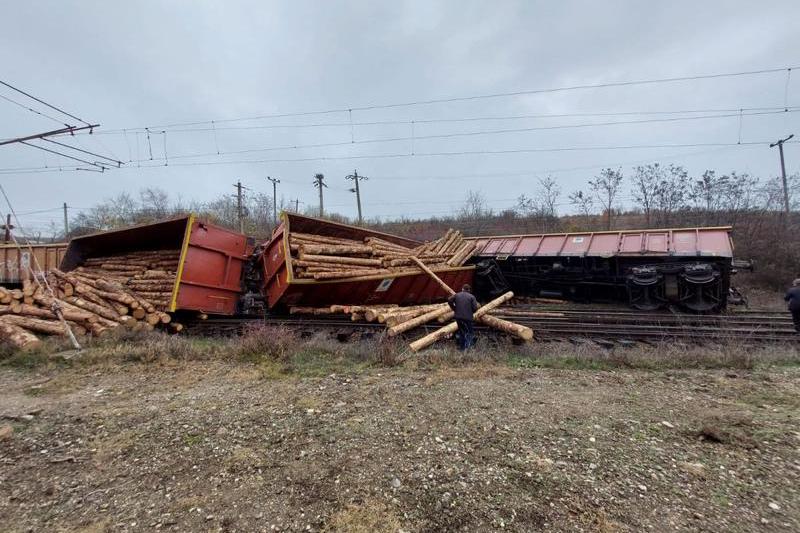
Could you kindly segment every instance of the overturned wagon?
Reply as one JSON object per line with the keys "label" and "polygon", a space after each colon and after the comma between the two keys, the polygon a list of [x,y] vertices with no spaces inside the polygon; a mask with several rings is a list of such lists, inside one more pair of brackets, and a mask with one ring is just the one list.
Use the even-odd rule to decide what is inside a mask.
{"label": "overturned wagon", "polygon": [[612,300],[625,301],[635,308],[649,310],[675,305],[697,312],[712,312],[722,310],[727,304],[732,268],[733,246],[730,227],[708,227],[700,228],[658,229],[483,237],[475,238],[476,250],[472,261],[480,265],[478,283],[484,292],[499,293],[512,288],[517,295],[553,296],[576,300]]}
{"label": "overturned wagon", "polygon": [[[349,225],[331,222],[289,213],[282,213],[282,224],[277,228],[270,241],[263,246],[259,258],[260,291],[264,296],[270,309],[279,311],[291,306],[322,306],[336,304],[374,305],[379,304],[424,304],[443,300],[448,294],[429,275],[403,257],[402,250],[426,253],[419,242],[396,236]],[[299,245],[292,242],[292,235],[316,236],[318,244],[350,249],[356,257],[343,263],[353,269],[348,276],[336,278],[335,269],[318,268],[314,273],[298,273],[298,267],[314,263],[300,259]],[[447,250],[451,255],[446,258],[429,254],[420,258],[449,286],[456,288],[473,281],[474,267],[457,265],[469,259],[469,253]],[[386,252],[380,259],[376,258],[368,245]],[[323,249],[314,246],[314,237],[305,237],[311,251]]]}
{"label": "overturned wagon", "polygon": [[[61,271],[80,271],[91,276],[93,268],[111,277],[116,273],[122,278],[129,278],[125,286],[142,294],[164,311],[192,311],[228,315],[237,314],[240,297],[243,267],[251,249],[245,235],[198,220],[193,214],[167,220],[84,236],[72,239],[61,264]],[[148,276],[148,272],[164,272],[163,276]]]}

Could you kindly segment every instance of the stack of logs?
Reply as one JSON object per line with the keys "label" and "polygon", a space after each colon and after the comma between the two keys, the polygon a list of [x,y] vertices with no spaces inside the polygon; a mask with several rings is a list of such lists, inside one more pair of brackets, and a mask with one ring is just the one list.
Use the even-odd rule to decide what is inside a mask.
{"label": "stack of logs", "polygon": [[[454,314],[447,303],[410,306],[403,307],[396,305],[355,306],[337,305],[319,308],[307,307],[290,307],[290,314],[328,315],[341,313],[350,314],[352,321],[385,322],[389,336],[395,336],[436,320],[441,323],[453,320]],[[479,308],[474,314],[474,321],[510,334],[527,341],[533,339],[533,331],[529,328],[488,314],[513,298],[513,292],[508,292]],[[458,331],[456,322],[451,323],[411,343],[410,348],[414,353]]]}
{"label": "stack of logs", "polygon": [[376,237],[365,237],[364,241],[296,232],[290,233],[289,238],[295,278],[321,280],[345,280],[350,281],[378,279],[391,275],[399,275],[419,272],[414,257],[434,271],[461,266],[470,258],[475,247],[474,242],[465,240],[462,234],[458,231],[450,229],[442,238],[411,248]]}
{"label": "stack of logs", "polygon": [[0,336],[18,348],[29,349],[41,344],[35,334],[66,335],[66,331],[54,309],[58,307],[74,334],[78,336],[88,334],[99,336],[120,326],[136,330],[151,330],[160,325],[178,332],[184,327],[171,321],[171,317],[167,312],[175,281],[179,252],[174,249],[136,252],[117,256],[89,258],[79,267],[67,273],[54,269],[46,276],[51,293],[43,282],[35,285],[27,279],[22,289],[9,290],[0,286]]}

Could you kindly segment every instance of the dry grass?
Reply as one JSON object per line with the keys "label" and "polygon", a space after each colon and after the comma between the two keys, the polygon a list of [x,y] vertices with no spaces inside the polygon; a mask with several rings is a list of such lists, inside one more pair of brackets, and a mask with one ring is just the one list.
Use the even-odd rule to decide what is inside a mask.
{"label": "dry grass", "polygon": [[397,516],[387,505],[377,500],[370,500],[357,505],[352,504],[333,514],[326,525],[325,531],[341,533],[397,533],[401,528],[401,523]]}
{"label": "dry grass", "polygon": [[160,364],[213,360],[249,363],[256,366],[252,369],[261,379],[272,380],[295,376],[325,376],[333,373],[360,372],[371,367],[400,367],[406,369],[475,368],[480,374],[496,367],[527,368],[536,367],[597,370],[619,368],[630,368],[650,370],[689,368],[705,369],[724,368],[749,370],[774,365],[800,365],[800,349],[793,344],[745,344],[740,341],[725,341],[696,345],[676,341],[606,348],[593,342],[535,342],[523,345],[489,339],[481,339],[475,349],[461,353],[450,343],[445,342],[416,354],[409,351],[405,340],[380,335],[341,342],[324,331],[303,339],[287,326],[262,326],[249,329],[243,336],[231,338],[202,338],[153,332],[136,334],[125,331],[88,342],[78,357],[66,360],[59,356],[69,347],[63,342],[51,339],[40,349],[30,352],[0,352],[0,364],[24,369],[65,366],[116,366],[127,363]]}

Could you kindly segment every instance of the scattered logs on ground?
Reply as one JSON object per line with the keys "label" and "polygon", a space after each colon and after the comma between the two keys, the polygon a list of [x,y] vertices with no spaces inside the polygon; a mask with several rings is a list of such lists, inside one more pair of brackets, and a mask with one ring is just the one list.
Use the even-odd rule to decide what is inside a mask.
{"label": "scattered logs on ground", "polygon": [[290,233],[289,238],[294,276],[299,279],[328,280],[346,280],[350,281],[382,278],[387,276],[419,272],[422,267],[435,271],[461,266],[471,257],[475,247],[474,242],[465,240],[462,234],[458,231],[450,229],[443,237],[413,248],[398,244],[376,237],[365,237],[364,241],[297,232]]}
{"label": "scattered logs on ground", "polygon": [[49,272],[46,285],[42,279],[38,284],[26,279],[21,290],[0,288],[0,337],[19,349],[28,349],[38,345],[37,335],[67,335],[65,326],[56,313],[57,308],[75,336],[89,334],[98,336],[120,326],[134,330],[151,330],[160,326],[178,333],[183,325],[171,323],[171,316],[167,313],[174,288],[179,255],[178,250],[157,250],[127,253],[123,255],[89,258],[73,271],[65,272],[55,269]]}
{"label": "scattered logs on ground", "polygon": [[[290,307],[290,314],[298,314],[320,316],[343,314],[349,314],[352,321],[378,322],[386,324],[389,336],[395,336],[414,329],[438,319],[443,322],[452,321],[455,315],[447,303],[409,306],[385,305],[362,306],[358,305],[334,305],[327,307]],[[533,339],[533,329],[488,314],[514,298],[512,292],[508,292],[478,309],[474,314],[475,321],[492,328],[508,333],[526,341]],[[410,348],[416,352],[453,333],[458,329],[455,321],[411,343]]]}

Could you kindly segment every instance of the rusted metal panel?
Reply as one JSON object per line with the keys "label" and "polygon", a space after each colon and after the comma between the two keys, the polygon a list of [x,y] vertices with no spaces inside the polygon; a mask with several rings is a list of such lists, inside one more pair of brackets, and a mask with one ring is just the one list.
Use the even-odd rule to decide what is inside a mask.
{"label": "rusted metal panel", "polygon": [[180,259],[169,310],[191,310],[209,313],[234,315],[242,290],[241,285],[242,269],[250,250],[246,236],[236,232],[198,220],[192,215],[75,238],[70,243],[62,263],[62,269],[66,271],[73,270],[87,258],[126,253],[141,250],[171,249],[180,250]]}
{"label": "rusted metal panel", "polygon": [[[31,278],[31,269],[38,273],[47,272],[53,268],[57,268],[63,258],[67,248],[67,243],[54,243],[48,244],[23,245],[21,251],[15,244],[6,244],[0,245],[0,284],[9,285],[21,284],[23,280]],[[31,248],[34,254],[31,255]]]}
{"label": "rusted metal panel", "polygon": [[[266,296],[270,308],[298,305],[307,306],[322,306],[334,304],[354,304],[365,305],[391,303],[396,304],[412,304],[442,301],[448,294],[424,272],[385,277],[380,279],[356,281],[293,279],[291,268],[291,256],[288,252],[288,232],[304,232],[336,237],[360,240],[372,236],[407,246],[416,246],[421,243],[409,239],[356,227],[287,213],[282,213],[283,222],[265,246],[261,261],[264,283],[262,291]],[[473,282],[474,267],[456,267],[436,273],[449,287],[458,288],[464,284]]]}
{"label": "rusted metal panel", "polygon": [[[585,233],[522,235],[482,237],[472,238],[477,246],[473,257],[495,257],[499,256],[526,257],[571,255],[609,257],[622,255],[629,256],[707,256],[729,258],[733,256],[733,247],[730,235],[732,227],[710,227],[706,228],[692,228],[637,230]],[[519,243],[512,252],[504,251],[510,247],[510,243]]]}

